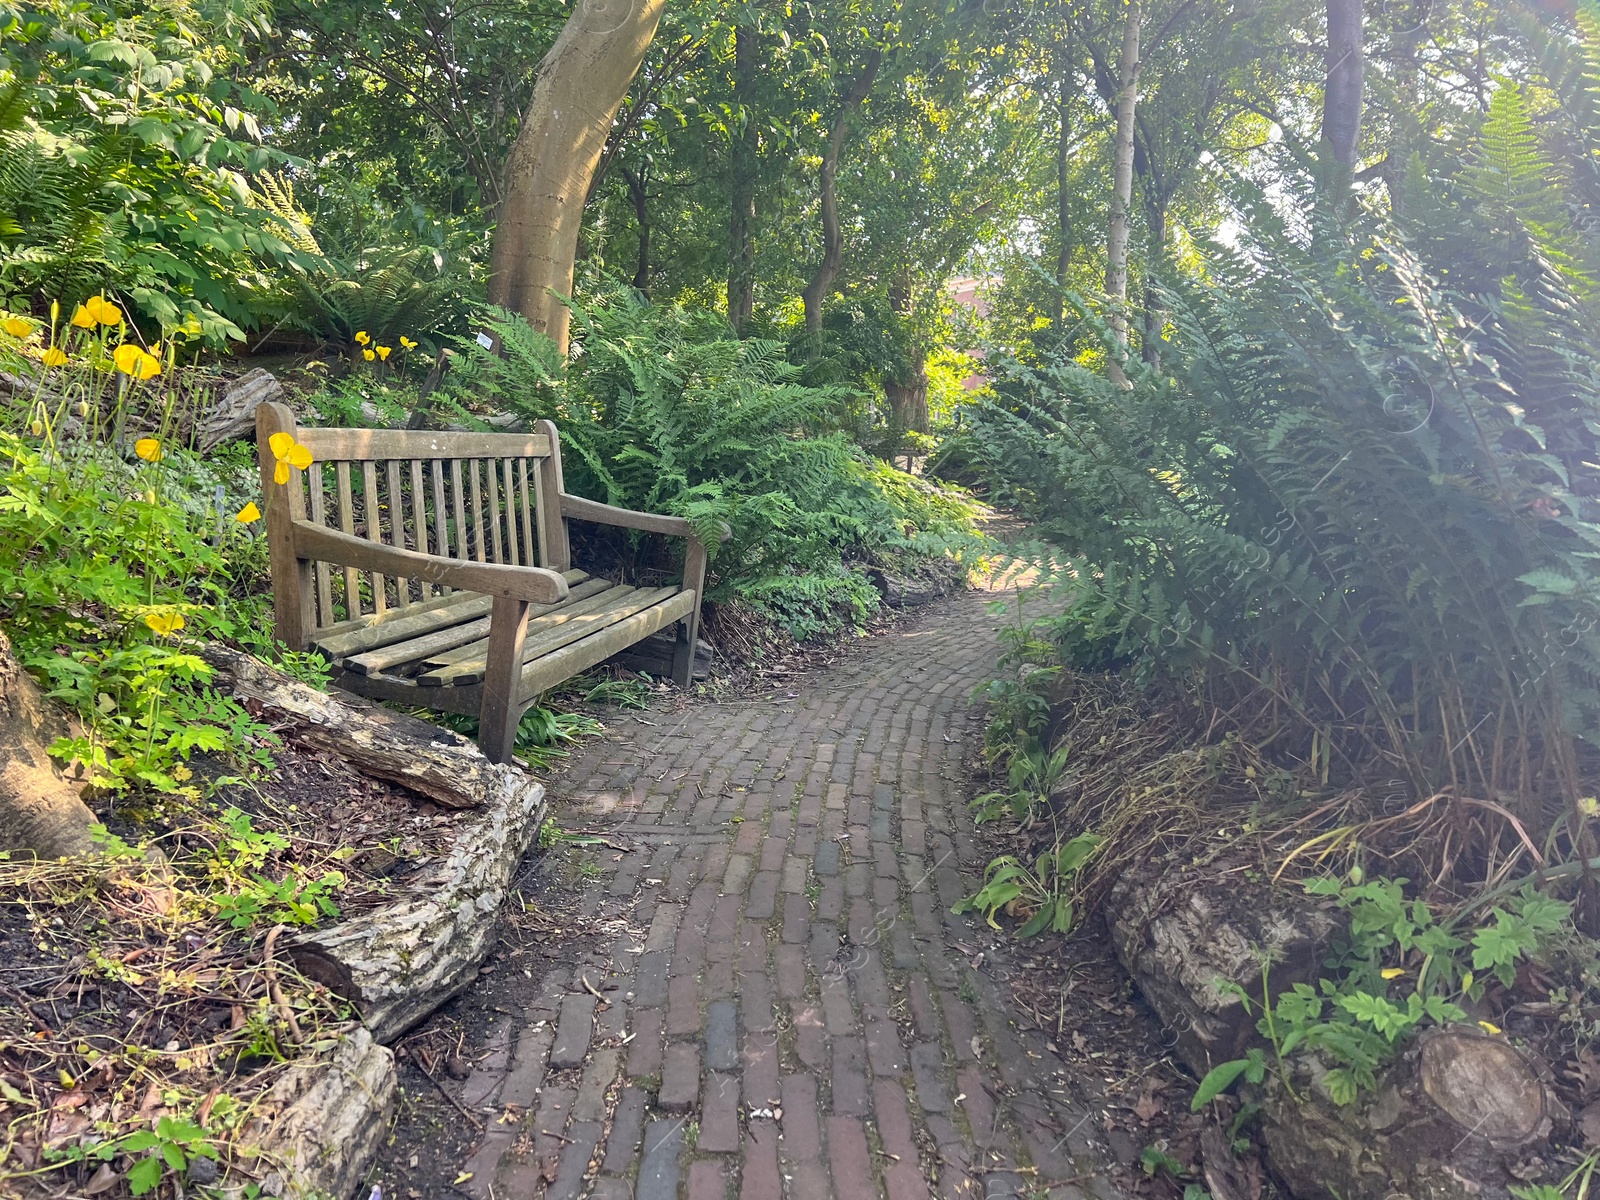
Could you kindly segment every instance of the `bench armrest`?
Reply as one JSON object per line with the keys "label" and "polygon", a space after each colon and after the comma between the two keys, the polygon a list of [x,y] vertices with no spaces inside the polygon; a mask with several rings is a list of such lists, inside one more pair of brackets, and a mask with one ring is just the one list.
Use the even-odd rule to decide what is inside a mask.
{"label": "bench armrest", "polygon": [[292,524],[296,557],[407,578],[424,580],[433,585],[542,604],[560,602],[568,595],[568,583],[559,573],[538,567],[464,561],[418,552],[365,540],[297,518]]}
{"label": "bench armrest", "polygon": [[[693,538],[698,536],[693,525],[681,517],[640,512],[621,508],[562,492],[560,496],[562,516],[599,523],[674,536]],[[725,524],[719,540],[726,541],[732,534]]]}

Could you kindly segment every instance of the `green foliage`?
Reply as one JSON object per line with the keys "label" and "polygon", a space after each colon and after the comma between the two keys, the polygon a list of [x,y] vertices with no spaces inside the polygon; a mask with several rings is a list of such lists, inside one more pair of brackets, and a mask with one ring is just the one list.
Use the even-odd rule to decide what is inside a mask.
{"label": "green foliage", "polygon": [[263,9],[247,0],[202,6],[179,0],[150,5],[47,2],[0,11],[0,293],[73,303],[106,288],[158,329],[188,327],[214,344],[242,337],[270,305],[271,272],[303,259],[254,200],[244,174],[267,165],[271,154],[258,144],[260,98],[232,69],[246,44],[267,34]]}
{"label": "green foliage", "polygon": [[1070,932],[1077,912],[1073,889],[1077,876],[1103,840],[1095,834],[1082,833],[1038,855],[1031,866],[1010,855],[995,858],[986,869],[983,887],[954,906],[955,913],[979,911],[992,928],[1000,929],[994,914],[1003,910],[1009,915],[1026,917],[1016,936],[1026,939],[1048,930],[1058,933]]}
{"label": "green foliage", "polygon": [[[1438,922],[1425,900],[1405,897],[1405,879],[1376,879],[1353,883],[1325,877],[1305,884],[1309,893],[1329,897],[1348,915],[1348,930],[1333,942],[1325,965],[1331,973],[1312,984],[1297,983],[1273,997],[1270,987],[1270,961],[1262,961],[1262,1002],[1236,986],[1230,988],[1249,1012],[1259,1012],[1257,1028],[1274,1050],[1285,1087],[1293,1094],[1286,1059],[1301,1049],[1317,1052],[1329,1067],[1322,1079],[1331,1099],[1343,1106],[1353,1102],[1361,1090],[1376,1086],[1376,1072],[1397,1053],[1401,1043],[1426,1023],[1441,1025],[1469,1019],[1453,997],[1482,1000],[1485,982],[1476,973],[1491,969],[1507,988],[1514,982],[1516,962],[1533,957],[1571,924],[1572,906],[1527,886],[1465,938]],[[1264,1077],[1259,1049],[1246,1058],[1220,1064],[1203,1078],[1191,1106],[1196,1112],[1243,1076],[1255,1084]],[[1388,993],[1395,986],[1411,988],[1403,997],[1393,998]],[[1389,966],[1397,958],[1414,960],[1413,967]]]}
{"label": "green foliage", "polygon": [[[645,303],[631,289],[610,288],[595,303],[573,305],[577,351],[569,365],[559,361],[550,342],[519,318],[497,312],[486,322],[502,346],[498,356],[469,341],[448,383],[460,403],[489,403],[533,418],[552,418],[561,433],[568,490],[624,507],[673,513],[692,521],[716,555],[716,597],[738,596],[777,619],[797,638],[861,621],[877,609],[876,592],[844,559],[891,553],[971,558],[983,547],[972,525],[973,507],[963,497],[866,459],[837,425],[851,394],[839,387],[806,387],[776,342],[734,339],[721,318],[708,310]],[[732,537],[718,545],[724,525]]]}
{"label": "green foliage", "polygon": [[[198,795],[186,762],[196,750],[231,755],[245,765],[266,768],[274,738],[235,701],[207,687],[212,669],[185,645],[190,634],[227,634],[231,630],[233,567],[211,540],[219,522],[216,511],[193,513],[170,487],[188,471],[177,451],[154,464],[80,446],[48,460],[30,440],[0,430],[0,611],[20,661],[43,680],[48,695],[74,709],[83,721],[82,735],[63,738],[51,750],[66,760],[78,760],[96,786],[119,792],[137,788]],[[234,539],[250,539],[244,528],[232,522]]]}

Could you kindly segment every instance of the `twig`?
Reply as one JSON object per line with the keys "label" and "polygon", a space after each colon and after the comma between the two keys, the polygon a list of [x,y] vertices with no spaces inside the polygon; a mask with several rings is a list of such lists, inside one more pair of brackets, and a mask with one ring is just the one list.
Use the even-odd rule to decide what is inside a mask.
{"label": "twig", "polygon": [[441,1082],[428,1071],[417,1054],[412,1053],[412,1061],[445,1099],[473,1125],[480,1133],[484,1127],[480,1119],[457,1100],[444,1086]]}
{"label": "twig", "polygon": [[277,938],[287,927],[279,923],[268,933],[263,950],[263,968],[268,986],[269,995],[275,1007],[288,1026],[292,1042],[298,1045],[303,1039],[302,1032],[292,1010],[288,1004],[278,983],[272,964],[273,949]]}

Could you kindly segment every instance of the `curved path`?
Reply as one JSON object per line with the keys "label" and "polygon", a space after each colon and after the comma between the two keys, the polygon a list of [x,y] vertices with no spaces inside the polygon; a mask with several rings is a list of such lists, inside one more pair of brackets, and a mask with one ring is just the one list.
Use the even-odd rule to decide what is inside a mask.
{"label": "curved path", "polygon": [[526,1116],[494,1125],[468,1163],[470,1192],[485,1199],[752,1200],[1112,1197],[1099,1110],[1032,1023],[1017,1019],[971,945],[972,921],[949,910],[981,878],[984,857],[972,842],[962,765],[982,731],[969,694],[993,674],[998,651],[989,593],[967,593],[935,604],[883,635],[854,644],[841,659],[765,696],[699,703],[643,723],[623,719],[550,782],[564,824],[603,828],[626,852],[601,856],[606,874],[584,907],[619,932],[607,963],[573,970],[467,1085],[478,1104]]}

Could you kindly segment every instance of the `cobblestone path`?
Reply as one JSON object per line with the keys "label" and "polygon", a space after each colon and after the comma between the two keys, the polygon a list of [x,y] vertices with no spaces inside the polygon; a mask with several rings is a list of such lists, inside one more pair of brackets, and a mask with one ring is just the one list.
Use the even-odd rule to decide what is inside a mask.
{"label": "cobblestone path", "polygon": [[1098,1109],[1080,1090],[1043,1033],[1015,1017],[970,943],[973,919],[949,912],[983,873],[964,797],[963,763],[981,729],[968,697],[994,670],[998,646],[985,594],[970,593],[938,603],[889,633],[854,645],[841,660],[762,697],[694,704],[649,726],[624,718],[551,782],[556,812],[565,826],[603,827],[624,852],[607,851],[584,908],[616,936],[608,957],[558,972],[532,1010],[508,1024],[463,1090],[468,1106],[501,1114],[463,1169],[474,1173],[462,1188],[483,1199],[824,1200],[829,1197],[972,1200],[1014,1196],[1111,1197]]}

